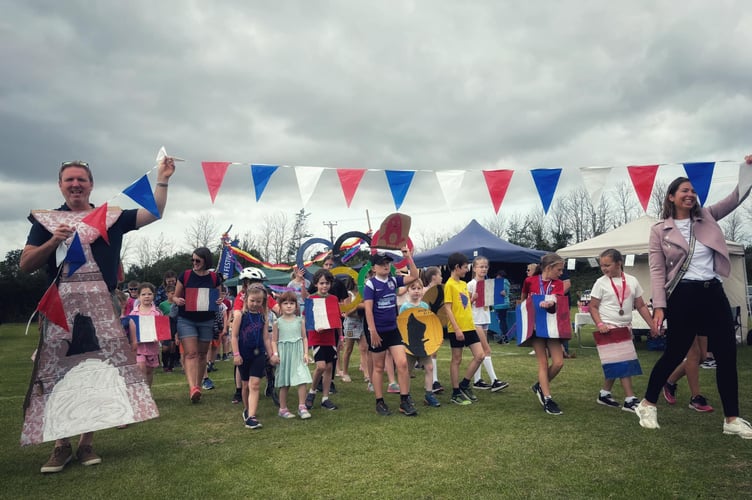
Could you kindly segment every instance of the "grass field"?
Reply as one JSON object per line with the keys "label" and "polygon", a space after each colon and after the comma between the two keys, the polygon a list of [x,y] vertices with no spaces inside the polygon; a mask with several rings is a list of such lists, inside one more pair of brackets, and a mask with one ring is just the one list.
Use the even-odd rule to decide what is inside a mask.
{"label": "grass field", "polygon": [[[526,349],[492,343],[494,363],[498,375],[512,384],[503,393],[477,392],[480,402],[466,408],[449,404],[449,394],[440,395],[442,408],[419,407],[419,417],[378,417],[373,410],[374,401],[356,369],[351,384],[337,382],[338,393],[331,398],[341,407],[333,413],[316,407],[309,421],[279,419],[270,398],[263,398],[258,415],[264,428],[252,431],[243,427],[239,407],[230,403],[233,390],[231,362],[220,362],[214,377],[217,389],[206,393],[200,404],[190,405],[183,373],[156,374],[153,392],[162,417],[121,430],[113,429],[96,433],[94,448],[104,459],[101,465],[86,468],[72,461],[61,474],[41,475],[39,469],[49,456],[51,444],[22,448],[18,445],[22,421],[22,404],[31,371],[29,356],[36,346],[36,332],[24,337],[22,325],[0,325],[0,366],[4,367],[0,392],[0,423],[3,429],[0,480],[3,498],[624,498],[752,498],[752,442],[721,434],[722,419],[713,370],[700,370],[703,391],[717,411],[703,415],[688,409],[687,381],[680,381],[678,405],[659,404],[660,430],[642,430],[635,415],[594,403],[603,376],[595,349],[572,347],[578,357],[568,361],[553,385],[553,394],[565,414],[557,417],[545,414],[529,387],[535,380],[535,362]],[[745,346],[738,349],[741,415],[752,419],[752,349]],[[636,344],[644,372],[649,372],[659,355]],[[449,349],[445,345],[440,351],[440,380],[448,386]],[[634,379],[639,396],[645,390],[647,374]],[[387,402],[396,409],[398,396],[387,394]],[[592,346],[592,336],[585,329],[584,344]],[[617,382],[613,396],[623,398]],[[413,382],[418,389],[422,371]],[[416,402],[423,391],[413,390]],[[351,367],[359,364],[355,353]]]}

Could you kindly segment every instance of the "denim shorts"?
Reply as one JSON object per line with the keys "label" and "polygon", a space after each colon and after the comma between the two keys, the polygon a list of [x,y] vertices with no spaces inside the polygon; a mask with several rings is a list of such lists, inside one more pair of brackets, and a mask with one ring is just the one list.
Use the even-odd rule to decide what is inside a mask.
{"label": "denim shorts", "polygon": [[214,320],[212,319],[206,321],[196,322],[179,316],[177,327],[179,339],[182,340],[186,338],[198,338],[198,341],[209,343],[213,338],[213,330]]}

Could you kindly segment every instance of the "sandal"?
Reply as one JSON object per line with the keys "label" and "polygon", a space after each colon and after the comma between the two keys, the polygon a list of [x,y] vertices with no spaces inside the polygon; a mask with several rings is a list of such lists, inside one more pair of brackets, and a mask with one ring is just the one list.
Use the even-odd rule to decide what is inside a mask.
{"label": "sandal", "polygon": [[291,419],[295,418],[295,415],[290,412],[287,408],[283,408],[285,409],[281,409],[278,411],[278,415],[280,418],[287,419]]}

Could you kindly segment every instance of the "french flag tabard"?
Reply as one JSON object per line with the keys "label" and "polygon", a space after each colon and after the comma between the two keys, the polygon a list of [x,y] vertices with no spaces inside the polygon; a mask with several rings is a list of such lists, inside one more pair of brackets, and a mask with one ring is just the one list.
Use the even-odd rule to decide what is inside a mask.
{"label": "french flag tabard", "polygon": [[131,315],[130,317],[134,322],[136,326],[136,341],[140,343],[171,340],[171,334],[169,320],[169,316],[145,316]]}
{"label": "french flag tabard", "polygon": [[630,328],[627,327],[611,328],[608,333],[602,334],[597,329],[594,333],[594,337],[604,373],[605,378],[610,379],[621,378],[641,375],[642,372],[632,338],[632,333]]}
{"label": "french flag tabard", "polygon": [[520,303],[516,308],[516,335],[518,345],[522,345],[532,337],[534,331],[535,321],[535,312],[533,302],[531,297],[528,297],[525,301]]}
{"label": "french flag tabard", "polygon": [[335,295],[328,295],[325,297],[310,297],[305,300],[305,321],[307,330],[318,330],[338,328],[342,327],[339,303]]}
{"label": "french flag tabard", "polygon": [[[564,340],[571,339],[572,333],[572,326],[570,317],[569,302],[567,296],[555,295],[537,295],[532,295],[532,300],[536,314],[535,321],[535,336],[543,338],[560,339]],[[556,307],[555,312],[551,313],[540,307],[540,303],[544,301],[556,301]]]}
{"label": "french flag tabard", "polygon": [[501,294],[504,290],[504,279],[487,279],[485,280],[478,280],[476,288],[476,307],[485,307],[492,306],[504,302],[504,298]]}
{"label": "french flag tabard", "polygon": [[201,288],[187,287],[185,290],[185,312],[195,312],[218,311],[218,306],[217,301],[219,298],[219,291],[215,288]]}

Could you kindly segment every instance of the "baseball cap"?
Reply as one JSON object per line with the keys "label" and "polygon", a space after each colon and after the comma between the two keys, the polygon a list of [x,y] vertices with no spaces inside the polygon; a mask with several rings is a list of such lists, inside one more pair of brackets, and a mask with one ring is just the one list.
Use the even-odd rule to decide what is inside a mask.
{"label": "baseball cap", "polygon": [[394,260],[392,256],[383,252],[379,252],[371,256],[370,260],[372,265],[379,265],[387,263],[393,262]]}

